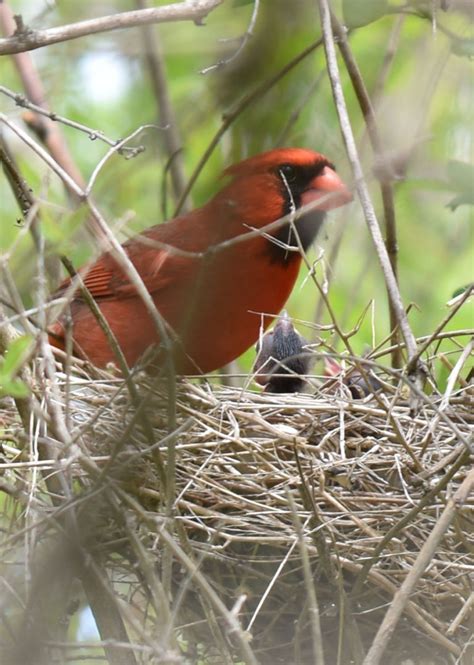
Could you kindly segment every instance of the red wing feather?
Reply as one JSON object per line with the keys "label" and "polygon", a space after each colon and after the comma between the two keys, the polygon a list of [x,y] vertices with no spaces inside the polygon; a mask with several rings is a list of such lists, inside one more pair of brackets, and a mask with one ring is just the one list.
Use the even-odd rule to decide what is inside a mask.
{"label": "red wing feather", "polygon": [[[128,251],[129,257],[133,262],[150,294],[154,294],[172,284],[179,288],[182,282],[191,279],[191,274],[197,263],[192,259],[173,256],[166,252],[146,249],[140,254],[135,251]],[[136,290],[126,274],[109,254],[104,254],[96,263],[81,271],[84,284],[95,300],[114,299],[119,300],[137,296]],[[71,283],[71,279],[67,278],[61,285],[57,292],[58,295],[64,292]],[[75,300],[82,300],[80,290],[75,293]],[[150,258],[142,255],[150,251]]]}
{"label": "red wing feather", "polygon": [[112,286],[114,279],[114,272],[112,267],[108,270],[107,261],[109,257],[105,257],[93,265],[83,278],[83,281],[85,286],[94,298],[106,298],[115,295],[115,291]]}
{"label": "red wing feather", "polygon": [[[91,294],[96,299],[106,299],[110,298],[119,299],[125,298],[137,295],[136,289],[130,281],[126,273],[121,269],[113,258],[107,254],[100,258],[96,263],[92,265],[88,271],[83,277],[84,284]],[[162,288],[163,284],[166,279],[165,274],[151,274],[148,270],[144,271],[143,266],[135,265],[148,291],[152,293]],[[145,261],[144,265],[147,267],[151,264]]]}
{"label": "red wing feather", "polygon": [[[166,246],[190,252],[201,252],[209,246],[208,234],[206,228],[206,215],[203,207],[171,222],[157,225],[143,232],[141,236],[137,236],[124,243],[123,248],[138,271],[148,291],[152,294],[169,286],[171,282],[177,281],[177,286],[190,277],[197,261],[192,257],[184,257],[166,250]],[[136,291],[129,279],[110,254],[106,253],[90,266],[81,271],[85,285],[95,299],[107,299],[114,298],[121,299],[136,296]],[[59,293],[65,290],[70,284],[70,278],[60,285]],[[75,298],[81,299],[79,291]],[[158,244],[164,246],[161,250]]]}
{"label": "red wing feather", "polygon": [[[117,271],[119,270],[112,258],[108,255],[104,255],[94,264],[79,271],[85,286],[94,298],[109,298],[117,295],[116,288],[113,283],[122,281],[122,279],[117,280]],[[66,278],[60,285],[55,294],[60,295],[71,285],[71,278]],[[75,299],[81,299],[80,289],[75,293]]]}

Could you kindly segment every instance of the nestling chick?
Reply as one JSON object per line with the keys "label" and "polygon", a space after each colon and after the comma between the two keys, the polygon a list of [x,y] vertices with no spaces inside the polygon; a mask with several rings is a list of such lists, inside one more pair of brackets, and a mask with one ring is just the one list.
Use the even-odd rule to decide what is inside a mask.
{"label": "nestling chick", "polygon": [[304,375],[307,374],[311,361],[311,354],[304,348],[308,341],[294,329],[293,324],[286,311],[283,311],[274,328],[264,335],[261,341],[256,344],[257,356],[254,366],[255,378],[256,382],[265,387],[264,392],[279,393],[301,392],[305,383]]}

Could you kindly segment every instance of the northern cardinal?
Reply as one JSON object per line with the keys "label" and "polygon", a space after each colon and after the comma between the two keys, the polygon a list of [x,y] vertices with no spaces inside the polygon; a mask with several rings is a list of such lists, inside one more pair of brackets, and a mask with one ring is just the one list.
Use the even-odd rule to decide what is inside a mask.
{"label": "northern cardinal", "polygon": [[[207,204],[175,219],[152,227],[124,243],[123,247],[139,273],[158,310],[173,332],[174,346],[173,361],[177,373],[205,373],[218,369],[238,357],[258,339],[261,326],[265,329],[283,307],[294,285],[301,263],[300,252],[291,250],[300,244],[306,250],[317,234],[327,211],[350,202],[353,197],[325,156],[307,149],[287,148],[273,150],[247,159],[226,169],[223,173],[231,179]],[[134,365],[147,348],[160,342],[158,331],[133,285],[109,253],[104,253],[97,261],[81,271],[85,285],[96,301],[121,347],[128,364]],[[70,306],[74,352],[100,367],[116,360],[104,334],[81,294],[77,291]],[[320,204],[297,220],[294,226],[288,223],[276,229],[233,243],[220,244],[266,226],[303,205],[320,200]],[[64,348],[65,329],[60,318],[50,328],[52,345]]]}
{"label": "northern cardinal", "polygon": [[297,332],[286,311],[283,311],[273,329],[265,334],[257,344],[257,357],[254,365],[255,381],[265,387],[264,391],[272,393],[284,393],[299,392],[303,389],[305,381],[302,375],[307,374],[311,361],[311,354],[304,348],[307,343],[304,337]]}

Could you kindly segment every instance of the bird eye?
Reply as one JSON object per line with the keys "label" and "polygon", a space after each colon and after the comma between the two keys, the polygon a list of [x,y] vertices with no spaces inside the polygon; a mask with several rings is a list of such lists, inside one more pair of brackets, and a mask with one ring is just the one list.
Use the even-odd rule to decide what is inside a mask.
{"label": "bird eye", "polygon": [[279,167],[279,171],[280,173],[284,178],[287,182],[293,182],[296,180],[297,176],[295,168],[292,165],[288,164],[284,164]]}

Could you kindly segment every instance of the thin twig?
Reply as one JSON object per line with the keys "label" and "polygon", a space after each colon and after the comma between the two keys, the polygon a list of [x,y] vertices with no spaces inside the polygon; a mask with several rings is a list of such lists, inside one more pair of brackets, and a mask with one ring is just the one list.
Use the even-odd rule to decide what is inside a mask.
{"label": "thin twig", "polygon": [[[338,45],[347,69],[363,115],[376,160],[384,155],[384,147],[378,129],[374,110],[362,76],[347,39],[346,32],[332,12],[332,22],[338,41]],[[393,190],[391,183],[388,179],[383,179],[380,184],[384,212],[386,236],[385,243],[395,279],[398,282],[398,275],[397,258],[398,248]],[[396,369],[402,367],[402,358],[398,344],[399,340],[399,332],[398,321],[392,301],[389,296],[390,327],[392,334],[391,338],[394,349],[392,355],[392,367]]]}
{"label": "thin twig", "polygon": [[221,60],[215,64],[201,70],[201,74],[206,74],[217,69],[219,69],[233,62],[241,54],[250,38],[253,36],[259,9],[260,0],[253,0],[254,6],[249,25],[245,33],[240,39],[240,44],[236,51],[230,56]]}
{"label": "thin twig", "polygon": [[[23,95],[0,85],[0,92],[13,100],[17,106],[31,110],[40,115],[50,120],[72,128],[86,134],[91,141],[98,140],[102,141],[110,146],[116,146],[120,140],[107,137],[101,130],[97,130],[80,123],[67,118],[45,108],[43,101],[43,106],[33,103]],[[52,127],[48,124],[48,128],[40,128],[36,127],[36,133],[42,135],[43,141],[49,147],[50,151],[60,164],[61,162],[54,153],[54,146],[53,142],[47,140]],[[128,157],[132,157],[139,153],[139,148],[124,148],[123,153]],[[28,93],[36,98],[40,94],[38,90],[36,93],[33,87]],[[27,124],[31,125],[30,121],[24,118]],[[38,76],[35,70],[34,77]],[[28,75],[32,77],[33,73]]]}
{"label": "thin twig", "polygon": [[120,492],[121,499],[139,513],[143,519],[151,523],[154,529],[157,529],[157,535],[162,539],[165,546],[169,548],[182,565],[192,576],[193,580],[206,596],[219,614],[223,618],[232,634],[237,641],[241,655],[245,663],[249,665],[259,665],[249,644],[248,636],[244,632],[238,620],[237,616],[227,609],[225,605],[209,583],[207,579],[197,567],[195,563],[183,550],[180,546],[170,535],[159,519],[156,520],[147,516],[138,504],[130,495]]}
{"label": "thin twig", "polygon": [[[409,361],[416,353],[416,341],[408,321],[398,287],[384,243],[366,182],[363,173],[348,114],[340,79],[331,24],[331,16],[327,0],[318,0],[319,4],[328,71],[336,107],[347,153],[353,170],[356,187],[364,214],[381,266],[391,301],[406,344]],[[422,386],[423,376],[421,368],[417,366],[414,375],[418,386]]]}

